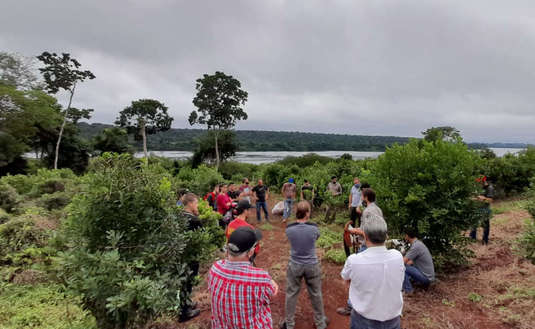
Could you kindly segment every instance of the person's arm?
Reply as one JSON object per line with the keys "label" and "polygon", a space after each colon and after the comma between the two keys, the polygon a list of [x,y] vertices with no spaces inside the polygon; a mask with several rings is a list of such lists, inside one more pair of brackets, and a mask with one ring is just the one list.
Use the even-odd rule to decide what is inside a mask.
{"label": "person's arm", "polygon": [[276,283],[272,278],[271,283],[273,287],[273,292],[272,296],[275,297],[277,296],[279,291],[279,287],[277,283]]}
{"label": "person's arm", "polygon": [[415,247],[414,249],[414,244],[407,252],[405,256],[403,258],[405,264],[408,265],[412,265],[414,264],[414,260],[419,256],[419,252]]}
{"label": "person's arm", "polygon": [[284,197],[284,195],[286,184],[283,184],[282,188],[281,189],[281,193]]}
{"label": "person's arm", "polygon": [[343,280],[348,281],[350,281],[352,272],[351,265],[350,261],[354,255],[350,255],[347,259],[341,272],[341,276]]}
{"label": "person's arm", "polygon": [[348,207],[350,210],[352,202],[353,197],[351,192],[349,195],[349,200]]}
{"label": "person's arm", "polygon": [[303,192],[303,188],[301,188],[300,191],[300,200],[304,200]]}

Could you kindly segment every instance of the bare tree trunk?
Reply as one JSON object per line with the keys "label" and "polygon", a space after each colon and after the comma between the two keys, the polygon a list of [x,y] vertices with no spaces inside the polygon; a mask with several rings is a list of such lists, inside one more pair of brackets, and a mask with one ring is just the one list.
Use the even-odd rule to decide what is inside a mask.
{"label": "bare tree trunk", "polygon": [[144,155],[146,159],[148,159],[147,142],[145,126],[145,121],[141,119],[140,126],[143,141],[143,145]]}
{"label": "bare tree trunk", "polygon": [[65,111],[63,121],[60,130],[56,146],[55,152],[54,169],[58,169],[58,165],[59,151],[61,141],[64,130],[64,128],[66,124],[68,111],[69,111],[71,106],[74,93],[76,85],[76,83],[74,83],[72,89],[69,91],[71,92],[68,105]]}
{"label": "bare tree trunk", "polygon": [[215,139],[215,143],[216,161],[216,171],[218,171],[220,163],[220,159],[218,143],[218,130],[215,130],[214,133]]}

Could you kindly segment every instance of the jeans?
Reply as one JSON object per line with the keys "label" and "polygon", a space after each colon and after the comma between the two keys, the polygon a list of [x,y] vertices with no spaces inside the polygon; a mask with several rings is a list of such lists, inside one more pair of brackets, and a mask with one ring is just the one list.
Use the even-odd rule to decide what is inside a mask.
{"label": "jeans", "polygon": [[297,301],[300,292],[302,279],[304,278],[308,292],[309,297],[314,311],[314,321],[317,329],[322,329],[326,328],[324,309],[321,285],[321,268],[319,263],[306,265],[294,263],[291,260],[288,265],[287,274],[287,282],[285,308],[286,314],[285,322],[286,322],[287,329],[293,329],[295,325],[295,320],[294,320]]}
{"label": "jeans", "polygon": [[266,221],[268,221],[268,214],[267,205],[266,201],[257,201],[256,204],[256,213],[258,222],[261,222],[261,211],[263,208],[263,213],[264,211]]}
{"label": "jeans", "polygon": [[284,200],[284,206],[283,219],[287,219],[290,217],[293,205],[294,200],[289,198]]}
{"label": "jeans", "polygon": [[354,310],[352,310],[350,324],[350,329],[401,329],[400,322],[400,315],[390,320],[382,321],[372,320],[364,317],[359,314]]}
{"label": "jeans", "polygon": [[[490,208],[484,208],[480,210],[481,224],[483,228],[483,235],[482,240],[484,244],[488,244],[489,238],[490,228],[490,224],[491,212]],[[475,241],[477,234],[477,227],[474,227],[470,233],[470,238],[474,239]]]}
{"label": "jeans", "polygon": [[403,291],[407,292],[411,292],[413,291],[413,287],[411,281],[411,280],[415,282],[416,283],[422,284],[427,287],[430,283],[430,281],[417,267],[408,265],[410,266],[405,266],[405,278],[403,284]]}

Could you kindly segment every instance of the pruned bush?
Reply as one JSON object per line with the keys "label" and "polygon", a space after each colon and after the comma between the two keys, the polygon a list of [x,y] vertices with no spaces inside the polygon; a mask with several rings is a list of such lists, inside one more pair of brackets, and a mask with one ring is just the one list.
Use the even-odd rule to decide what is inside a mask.
{"label": "pruned bush", "polygon": [[325,253],[324,258],[336,264],[344,264],[346,260],[346,255],[343,249],[338,249],[334,248],[329,250]]}
{"label": "pruned bush", "polygon": [[202,165],[195,169],[187,168],[181,169],[177,176],[174,179],[174,184],[178,186],[187,187],[191,191],[199,195],[203,195],[208,192],[213,190],[213,186],[224,181],[222,175],[213,168],[208,167],[204,165]]}
{"label": "pruned bush", "polygon": [[172,176],[159,166],[143,165],[129,154],[106,154],[92,163],[93,170],[84,177],[84,191],[75,196],[69,208],[70,214],[65,224],[66,243],[73,248],[61,255],[62,267],[60,274],[70,291],[82,297],[83,304],[96,318],[99,328],[141,328],[152,318],[165,314],[177,315],[188,299],[185,287],[195,282],[189,264],[211,258],[213,251],[221,244],[223,234],[218,225],[218,215],[201,207],[203,228],[192,232],[187,229],[187,221],[178,209],[171,182]]}
{"label": "pruned bush", "polygon": [[71,198],[67,193],[63,192],[56,192],[51,194],[45,194],[38,199],[38,204],[42,207],[50,211],[50,210],[61,209],[68,205],[71,199]]}
{"label": "pruned bush", "polygon": [[19,257],[26,257],[23,255],[19,255],[19,253],[24,253],[25,250],[31,248],[41,248],[45,246],[49,237],[49,232],[42,228],[36,226],[35,220],[32,216],[25,215],[13,218],[7,222],[0,225],[0,259],[2,263],[13,263],[13,259]]}
{"label": "pruned bush", "polygon": [[8,184],[4,183],[0,183],[0,208],[10,213],[14,212],[16,209],[16,207],[20,200],[19,194],[17,192],[13,187]]}
{"label": "pruned bush", "polygon": [[441,259],[439,266],[448,263],[461,264],[465,262],[469,252],[461,238],[461,232],[470,228],[477,222],[477,207],[471,199],[477,189],[475,177],[477,163],[474,155],[463,143],[439,141],[434,142],[420,141],[414,141],[402,146],[397,145],[390,148],[378,158],[372,170],[372,186],[377,192],[377,203],[382,209],[392,237],[401,234],[406,226],[417,228],[421,237],[429,248],[435,259]]}
{"label": "pruned bush", "polygon": [[31,197],[38,197],[44,194],[49,194],[60,191],[65,191],[69,184],[73,185],[77,178],[77,176],[69,169],[61,169],[55,170],[43,169],[39,169],[35,175],[23,175],[5,176],[0,179],[0,183],[6,183],[15,188],[20,195],[27,195]]}
{"label": "pruned bush", "polygon": [[0,224],[3,224],[7,222],[12,217],[2,208],[0,208]]}

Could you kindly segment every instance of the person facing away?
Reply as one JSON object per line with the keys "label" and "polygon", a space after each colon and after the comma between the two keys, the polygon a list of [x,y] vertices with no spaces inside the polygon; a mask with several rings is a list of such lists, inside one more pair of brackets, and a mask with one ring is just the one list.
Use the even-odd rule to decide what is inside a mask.
{"label": "person facing away", "polygon": [[261,223],[261,210],[263,210],[266,221],[269,221],[269,218],[267,206],[267,201],[269,198],[269,191],[268,187],[263,184],[263,180],[259,179],[257,184],[252,190],[255,196],[256,200],[256,209],[257,221]]}
{"label": "person facing away", "polygon": [[[364,232],[362,228],[365,223],[374,219],[379,218],[384,220],[382,210],[375,204],[376,196],[375,191],[370,188],[363,188],[362,191],[362,203],[366,203],[366,208],[362,211],[360,228],[355,228],[349,231],[353,234],[359,235],[359,241],[361,245],[359,252],[365,250],[367,247],[365,243],[364,236]],[[358,208],[358,212],[360,212],[360,208]]]}
{"label": "person facing away", "polygon": [[[202,227],[202,223],[198,217],[199,213],[198,208],[198,199],[196,195],[192,193],[187,193],[182,196],[183,208],[183,214],[187,222],[188,230],[192,231]],[[187,293],[188,300],[181,311],[179,321],[186,321],[199,315],[201,310],[195,309],[189,297],[191,294],[193,287],[194,286],[190,283],[194,280],[188,280],[185,289]],[[187,264],[191,271],[191,275],[194,277],[198,274],[199,270],[199,262],[195,261]]]}
{"label": "person facing away", "polygon": [[316,224],[308,222],[310,215],[310,204],[306,201],[302,201],[297,204],[296,215],[297,221],[287,226],[286,233],[291,246],[290,259],[288,266],[287,273],[286,300],[285,305],[286,316],[285,321],[281,327],[285,329],[293,329],[295,325],[295,314],[296,306],[301,286],[301,282],[304,278],[306,284],[309,296],[314,312],[314,321],[317,329],[325,329],[327,318],[325,317],[321,286],[321,267],[317,256],[315,243],[320,235],[319,230]]}
{"label": "person facing away", "polygon": [[217,210],[220,214],[224,215],[229,211],[231,207],[232,201],[228,195],[227,193],[228,189],[226,184],[222,184],[221,187],[220,193],[217,197]]}
{"label": "person facing away", "polygon": [[248,178],[244,178],[242,182],[242,184],[239,189],[240,193],[240,199],[242,198],[247,199],[250,203],[251,201],[252,191],[250,185],[249,186],[250,183]]}
{"label": "person facing away", "polygon": [[205,197],[205,199],[215,212],[216,210],[217,212],[217,196],[219,195],[220,189],[220,185],[218,184],[217,183],[214,187],[213,191],[208,193]]}
{"label": "person facing away", "polygon": [[[234,231],[240,227],[248,227],[254,229],[252,225],[247,222],[248,216],[248,210],[253,207],[247,200],[243,199],[238,202],[236,209],[236,213],[237,217],[232,221],[227,226],[225,234],[227,239],[227,243],[228,243],[230,236]],[[257,243],[255,250],[255,256],[258,255],[260,248],[260,243]]]}
{"label": "person facing away", "polygon": [[287,183],[284,184],[281,190],[281,193],[284,198],[284,202],[283,221],[284,223],[290,217],[294,201],[296,196],[297,188],[293,178],[289,178]]}
{"label": "person facing away", "polygon": [[424,286],[425,287],[429,286],[430,283],[435,280],[435,273],[433,260],[430,252],[423,242],[417,238],[417,231],[412,228],[407,228],[405,231],[405,240],[411,244],[411,246],[404,258],[405,268],[405,277],[403,285],[403,291],[407,293],[412,293],[413,289],[412,282],[415,282]]}
{"label": "person facing away", "polygon": [[[483,232],[482,243],[486,245],[488,244],[490,231],[490,220],[492,212],[491,211],[491,204],[494,198],[494,194],[495,194],[493,185],[489,182],[486,176],[483,176],[477,180],[482,184],[483,190],[483,194],[479,195],[476,199],[482,203],[480,210],[479,211],[480,219],[481,219],[480,223],[483,228]],[[477,226],[470,231],[470,237],[475,241],[477,237]]]}
{"label": "person facing away", "polygon": [[208,285],[211,301],[211,319],[212,329],[272,329],[273,325],[270,304],[271,300],[277,295],[279,287],[266,271],[252,265],[250,259],[254,254],[254,250],[259,238],[258,232],[248,227],[239,227],[230,235],[227,247],[227,259],[216,261],[212,266],[209,272]]}
{"label": "person facing away", "polygon": [[400,318],[403,306],[402,287],[405,269],[402,254],[395,249],[387,250],[384,244],[387,236],[387,224],[381,216],[365,222],[362,227],[367,247],[365,251],[350,255],[347,259],[341,274],[343,279],[350,282],[349,293],[352,310],[350,324],[350,329],[400,329]]}

